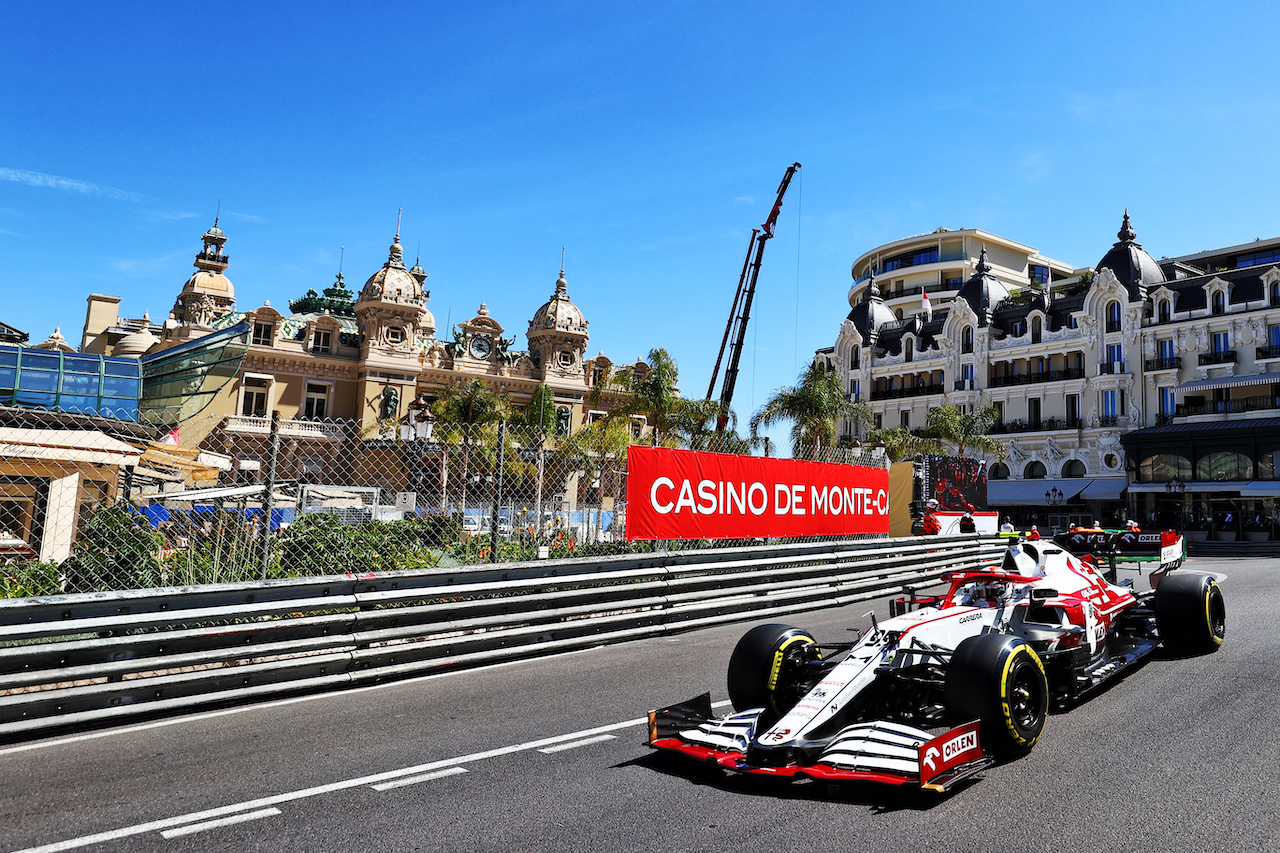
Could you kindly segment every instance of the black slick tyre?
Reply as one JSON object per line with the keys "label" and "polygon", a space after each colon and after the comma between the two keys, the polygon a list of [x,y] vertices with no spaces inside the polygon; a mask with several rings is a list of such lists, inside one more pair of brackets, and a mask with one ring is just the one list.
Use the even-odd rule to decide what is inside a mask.
{"label": "black slick tyre", "polygon": [[1201,654],[1216,651],[1223,643],[1226,627],[1225,604],[1221,588],[1212,576],[1200,573],[1178,571],[1169,573],[1159,583],[1152,601],[1161,640],[1166,649],[1177,654]]}
{"label": "black slick tyre", "polygon": [[733,706],[737,712],[761,707],[778,716],[786,713],[800,698],[803,683],[797,668],[806,660],[819,658],[816,641],[803,629],[783,624],[764,624],[751,629],[740,639],[731,656],[728,669],[728,692]]}
{"label": "black slick tyre", "polygon": [[984,752],[999,757],[1013,757],[1030,751],[1042,733],[1047,715],[1049,690],[1043,663],[1034,649],[1019,638],[1005,634],[985,634],[963,640],[952,655],[945,677],[944,700],[949,720],[956,725],[976,719],[980,721],[980,736]]}

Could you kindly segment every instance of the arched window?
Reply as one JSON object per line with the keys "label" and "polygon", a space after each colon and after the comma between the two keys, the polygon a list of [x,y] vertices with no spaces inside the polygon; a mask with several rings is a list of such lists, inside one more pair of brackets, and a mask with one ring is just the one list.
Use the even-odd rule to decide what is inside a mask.
{"label": "arched window", "polygon": [[904,342],[904,361],[909,362],[913,361],[914,351],[914,341],[908,337]]}
{"label": "arched window", "polygon": [[1039,461],[1033,461],[1028,463],[1024,470],[1024,479],[1044,479],[1047,475],[1047,470],[1044,464]]}
{"label": "arched window", "polygon": [[1031,343],[1040,343],[1042,339],[1042,329],[1043,325],[1041,317],[1032,317],[1031,336]]}
{"label": "arched window", "polygon": [[972,353],[974,349],[974,331],[972,326],[966,326],[962,332],[962,336],[961,349],[962,353]]}
{"label": "arched window", "polygon": [[1163,323],[1169,322],[1171,318],[1171,307],[1170,300],[1166,299],[1160,300],[1158,311],[1158,322]]}
{"label": "arched window", "polygon": [[1192,466],[1189,458],[1180,454],[1162,453],[1146,457],[1139,466],[1139,477],[1141,482],[1167,482],[1175,480],[1186,480],[1191,479]]}
{"label": "arched window", "polygon": [[1273,306],[1280,306],[1280,282],[1277,282],[1270,285],[1270,304]]}
{"label": "arched window", "polygon": [[1248,480],[1253,478],[1253,464],[1251,459],[1246,455],[1232,451],[1216,451],[1204,455],[1197,460],[1195,479],[1200,480]]}
{"label": "arched window", "polygon": [[1107,305],[1106,312],[1106,332],[1117,332],[1121,330],[1121,306],[1119,301],[1112,301]]}
{"label": "arched window", "polygon": [[1225,296],[1223,292],[1217,290],[1212,297],[1212,306],[1211,313],[1214,315],[1220,315],[1225,313]]}
{"label": "arched window", "polygon": [[851,360],[853,369],[860,369],[860,347],[853,347]]}
{"label": "arched window", "polygon": [[1072,459],[1065,463],[1062,470],[1062,476],[1065,478],[1083,478],[1086,474],[1086,466],[1081,460]]}
{"label": "arched window", "polygon": [[990,467],[988,476],[990,480],[1005,480],[1009,478],[1010,474],[1010,469],[1003,463],[997,462]]}

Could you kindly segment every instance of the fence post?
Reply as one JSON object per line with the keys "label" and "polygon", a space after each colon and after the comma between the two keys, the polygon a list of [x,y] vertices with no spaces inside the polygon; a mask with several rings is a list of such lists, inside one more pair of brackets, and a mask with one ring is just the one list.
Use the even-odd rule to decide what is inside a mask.
{"label": "fence post", "polygon": [[490,555],[489,560],[492,564],[497,562],[500,519],[500,512],[502,504],[502,490],[505,460],[506,420],[498,422],[498,436],[497,459],[495,469],[494,503],[491,515],[490,544]]}
{"label": "fence post", "polygon": [[279,445],[279,430],[280,414],[279,410],[272,410],[265,479],[265,488],[262,503],[261,546],[260,557],[261,580],[267,580],[271,543],[270,525]]}

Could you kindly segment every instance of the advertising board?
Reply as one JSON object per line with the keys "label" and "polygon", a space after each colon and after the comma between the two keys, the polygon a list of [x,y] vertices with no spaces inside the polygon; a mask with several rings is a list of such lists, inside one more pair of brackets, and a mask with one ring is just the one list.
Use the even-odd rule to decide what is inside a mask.
{"label": "advertising board", "polygon": [[887,534],[889,526],[888,471],[880,468],[636,446],[628,449],[626,539],[631,540],[729,539],[868,534]]}

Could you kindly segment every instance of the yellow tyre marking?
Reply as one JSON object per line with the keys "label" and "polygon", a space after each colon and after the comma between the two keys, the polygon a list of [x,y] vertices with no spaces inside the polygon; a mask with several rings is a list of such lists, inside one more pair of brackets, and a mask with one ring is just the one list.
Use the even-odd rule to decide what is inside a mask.
{"label": "yellow tyre marking", "polygon": [[1009,673],[1018,656],[1023,653],[1028,654],[1043,676],[1045,672],[1043,664],[1037,653],[1030,646],[1018,646],[1006,659],[1001,676],[1001,702],[1004,720],[1007,730],[1020,745],[1029,747],[1035,743],[1043,729],[1029,740],[1021,735],[1012,721],[1012,714],[1009,696]]}
{"label": "yellow tyre marking", "polygon": [[1225,638],[1218,634],[1214,626],[1212,614],[1212,607],[1213,591],[1219,587],[1216,582],[1212,581],[1206,586],[1205,599],[1205,608],[1206,624],[1210,631],[1211,638],[1215,645],[1221,646]]}
{"label": "yellow tyre marking", "polygon": [[768,689],[771,693],[776,687],[778,678],[780,674],[780,669],[785,656],[785,652],[788,647],[797,642],[816,642],[811,638],[802,634],[793,637],[785,641],[775,652],[767,685]]}

